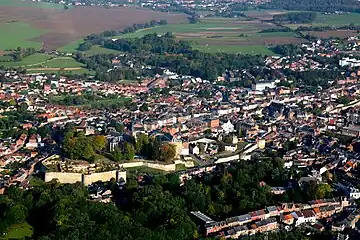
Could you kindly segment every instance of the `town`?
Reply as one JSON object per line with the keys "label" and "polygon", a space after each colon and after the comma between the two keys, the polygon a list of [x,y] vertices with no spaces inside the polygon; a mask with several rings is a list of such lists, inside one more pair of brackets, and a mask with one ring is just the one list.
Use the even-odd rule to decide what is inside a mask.
{"label": "town", "polygon": [[[127,68],[144,74],[131,81],[101,81],[93,77],[73,77],[60,74],[28,73],[13,69],[1,70],[0,101],[0,193],[4,196],[18,188],[31,191],[41,186],[64,186],[80,184],[86,187],[86,199],[92,202],[125,206],[130,201],[140,201],[132,191],[141,191],[155,184],[167,190],[162,192],[187,203],[188,215],[182,217],[198,225],[189,227],[199,236],[236,239],[261,233],[282,231],[289,232],[299,227],[310,234],[331,231],[339,239],[356,236],[360,213],[358,205],[360,197],[359,161],[360,157],[360,60],[354,53],[360,44],[356,36],[345,39],[346,45],[340,44],[337,39],[322,40],[318,39],[297,46],[291,45],[280,46],[278,50],[288,54],[264,57],[261,64],[240,68],[226,69],[213,80],[191,74],[182,74],[170,68],[143,63],[139,54],[120,54],[112,57],[108,73]],[[241,177],[250,186],[242,186],[254,200],[249,202],[240,192],[230,192],[229,186],[239,188]],[[149,38],[158,40],[172,37],[151,35]],[[196,204],[196,198],[204,195],[204,200]],[[205,72],[197,75],[211,76],[215,73]],[[169,221],[178,221],[175,214]],[[154,187],[149,193],[161,191]],[[216,185],[212,190],[208,185]]]}

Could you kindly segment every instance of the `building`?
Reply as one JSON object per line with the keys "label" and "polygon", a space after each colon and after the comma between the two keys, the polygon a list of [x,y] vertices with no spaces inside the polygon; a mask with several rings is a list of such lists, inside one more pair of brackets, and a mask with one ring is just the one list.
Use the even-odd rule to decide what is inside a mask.
{"label": "building", "polygon": [[252,84],[252,90],[257,91],[263,91],[267,89],[274,89],[276,86],[275,81],[259,81]]}
{"label": "building", "polygon": [[340,60],[339,61],[339,65],[342,67],[347,66],[352,67],[356,67],[360,66],[360,60],[354,58],[350,58],[346,57],[347,58],[344,58]]}

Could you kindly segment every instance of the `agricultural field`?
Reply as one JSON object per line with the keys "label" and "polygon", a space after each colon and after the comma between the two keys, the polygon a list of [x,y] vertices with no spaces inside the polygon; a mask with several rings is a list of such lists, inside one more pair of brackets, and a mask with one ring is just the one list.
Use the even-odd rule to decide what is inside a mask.
{"label": "agricultural field", "polygon": [[25,58],[21,61],[17,62],[0,62],[0,66],[4,66],[6,68],[15,67],[13,68],[21,67],[26,68],[28,73],[52,73],[63,72],[77,74],[82,74],[86,73],[90,75],[94,75],[94,72],[84,68],[84,65],[76,61],[70,57],[57,57],[52,55],[44,54],[35,54]]}
{"label": "agricultural field", "polygon": [[[3,66],[7,68],[12,67],[30,67],[34,65],[41,64],[39,63],[45,62],[52,58],[52,56],[51,55],[43,54],[35,54],[25,58],[21,61],[15,62],[0,62],[0,66]],[[4,56],[2,57],[7,57],[5,56]]]}
{"label": "agricultural field", "polygon": [[289,12],[291,11],[283,10],[266,10],[259,9],[255,10],[250,10],[242,12],[248,17],[253,18],[255,18],[261,20],[267,21],[268,20],[272,20],[274,15],[284,14]]}
{"label": "agricultural field", "polygon": [[328,26],[332,27],[341,26],[352,24],[356,25],[360,25],[360,13],[354,13],[334,14],[328,14],[318,13],[317,16],[316,20],[312,23],[308,24],[291,24],[285,25],[293,29],[295,29],[301,26]]}
{"label": "agricultural field", "polygon": [[46,9],[64,9],[64,5],[54,3],[40,2],[35,2],[23,0],[0,0],[0,7],[4,6],[23,7],[35,8]]}
{"label": "agricultural field", "polygon": [[41,35],[45,33],[45,31],[35,28],[28,24],[23,22],[15,22],[1,23],[0,21],[0,30],[1,34],[0,43],[0,50],[4,51],[7,50],[15,49],[20,46],[23,48],[29,48],[31,47],[37,49],[41,49],[41,42],[32,41],[32,39]]}
{"label": "agricultural field", "polygon": [[352,30],[333,30],[329,31],[311,31],[303,32],[303,34],[307,34],[320,38],[332,38],[330,37],[339,38],[345,38],[353,36],[357,36],[360,34],[356,32],[358,31]]}
{"label": "agricultural field", "polygon": [[264,23],[260,21],[220,18],[207,18],[205,19],[201,19],[200,23],[194,24],[171,24],[163,26],[158,26],[153,28],[143,29],[136,32],[122,35],[113,38],[130,38],[141,37],[147,34],[152,33],[163,34],[167,32],[171,32],[179,39],[187,40],[192,42],[194,48],[206,52],[224,52],[250,54],[275,54],[267,47],[273,45],[291,43],[301,43],[306,41],[292,32],[279,32],[261,33],[262,30],[272,28],[277,28],[276,26],[270,23]]}
{"label": "agricultural field", "polygon": [[159,20],[164,19],[171,23],[180,23],[187,22],[186,14],[167,13],[132,7],[125,7],[108,9],[101,7],[75,7],[68,9],[61,8],[29,2],[24,2],[20,0],[0,0],[0,29],[2,38],[0,38],[0,50],[17,47],[34,47],[38,49],[43,46],[47,50],[57,49],[73,42],[79,40],[92,33],[98,33],[107,30],[120,30],[133,24],[138,23],[144,23],[153,20]]}
{"label": "agricultural field", "polygon": [[260,45],[237,46],[229,46],[209,45],[193,45],[193,48],[198,50],[201,51],[211,53],[238,53],[242,54],[259,55],[274,55],[274,52],[270,49],[264,46]]}

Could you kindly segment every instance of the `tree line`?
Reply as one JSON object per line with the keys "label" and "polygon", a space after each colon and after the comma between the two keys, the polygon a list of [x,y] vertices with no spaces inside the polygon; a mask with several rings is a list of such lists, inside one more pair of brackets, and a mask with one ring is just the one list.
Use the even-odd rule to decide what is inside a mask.
{"label": "tree line", "polygon": [[0,62],[7,62],[14,61],[12,62],[20,61],[24,58],[32,55],[36,53],[36,50],[33,48],[24,48],[18,47],[18,48],[11,52],[5,55],[5,56],[9,56],[10,58],[5,60],[1,60]]}
{"label": "tree line", "polygon": [[[155,33],[146,35],[142,38],[126,39],[119,39],[114,41],[102,38],[93,39],[94,44],[98,44],[105,48],[117,50],[122,52],[129,53],[134,62],[140,65],[148,65],[158,67],[167,68],[179,74],[192,76],[210,80],[214,80],[225,72],[226,69],[235,69],[248,68],[252,66],[264,66],[263,56],[257,56],[233,54],[222,53],[212,54],[193,50],[188,41],[176,40],[174,36],[170,33],[159,36]],[[110,59],[115,55],[97,55],[89,57],[77,54],[76,59],[97,71],[97,75],[101,80],[110,81],[117,81],[127,74],[132,76],[137,74],[136,70],[127,68],[115,69],[109,72],[107,71],[112,65]]]}
{"label": "tree line", "polygon": [[86,37],[85,41],[78,46],[77,50],[82,51],[86,51],[90,50],[94,43],[95,41],[97,44],[97,39],[102,38],[106,38],[118,36],[124,34],[136,32],[138,30],[142,29],[147,28],[164,25],[168,24],[167,20],[164,20],[164,19],[159,21],[153,20],[144,24],[133,24],[132,26],[124,28],[124,29],[120,31],[116,30],[108,30],[103,32],[99,34],[92,34]]}
{"label": "tree line", "polygon": [[291,10],[312,11],[327,12],[334,13],[335,11],[352,12],[360,12],[360,3],[355,0],[304,0],[300,1],[296,0],[273,0],[258,6],[264,9],[282,9]]}
{"label": "tree line", "polygon": [[[267,184],[274,186],[280,186],[285,184],[289,174],[284,170],[282,160],[275,158],[267,158],[259,162],[233,163],[228,167],[220,164],[216,173],[204,175],[187,181],[181,187],[178,174],[158,175],[152,177],[144,178],[140,183],[135,176],[129,175],[126,186],[119,188],[113,180],[104,186],[111,189],[116,204],[105,204],[88,201],[88,193],[84,186],[79,183],[73,184],[60,184],[55,181],[36,185],[26,191],[11,185],[6,195],[0,195],[0,232],[6,232],[10,225],[27,222],[34,228],[33,238],[42,240],[55,239],[92,239],[96,240],[109,239],[142,239],[171,240],[186,240],[200,237],[201,233],[197,228],[189,211],[199,210],[216,220],[245,213],[272,205],[293,200],[291,194],[287,196],[274,196]],[[289,236],[281,239],[305,239],[300,232],[292,233],[274,233],[272,239],[277,239],[281,236]],[[294,189],[296,193],[304,193],[308,189]],[[262,239],[264,235],[260,235],[253,239]],[[315,194],[308,197],[313,199],[317,197]],[[307,201],[307,197],[296,200]],[[265,186],[259,182],[266,182]]]}
{"label": "tree line", "polygon": [[291,12],[283,14],[278,14],[273,16],[273,20],[274,22],[283,24],[286,23],[294,24],[301,23],[309,23],[313,22],[316,18],[317,17],[317,13],[315,12]]}

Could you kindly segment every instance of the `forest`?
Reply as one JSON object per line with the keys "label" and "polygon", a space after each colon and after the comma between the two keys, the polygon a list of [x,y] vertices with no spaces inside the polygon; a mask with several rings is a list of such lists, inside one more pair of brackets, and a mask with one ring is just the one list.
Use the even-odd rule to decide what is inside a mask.
{"label": "forest", "polygon": [[[237,69],[248,68],[252,66],[264,66],[263,56],[256,56],[232,54],[221,53],[215,54],[205,53],[192,49],[189,42],[176,39],[170,32],[161,36],[157,36],[157,34],[149,34],[141,38],[127,39],[119,39],[114,41],[100,37],[92,39],[93,44],[99,44],[103,47],[120,51],[131,54],[132,60],[138,64],[143,65],[148,65],[166,68],[179,74],[192,76],[210,80],[214,80],[228,69]],[[96,70],[97,76],[100,80],[111,81],[116,81],[124,77],[131,77],[137,74],[134,69],[124,68],[114,70],[109,73],[107,71],[111,66],[111,62],[108,55],[97,55],[89,57],[77,53],[76,60],[87,65],[88,68]]]}
{"label": "forest", "polygon": [[[42,240],[55,239],[68,240],[87,239],[95,240],[110,239],[141,239],[168,240],[197,239],[202,233],[197,227],[189,211],[200,210],[216,220],[248,212],[281,202],[292,201],[292,192],[283,197],[276,197],[271,194],[269,185],[278,185],[285,184],[288,176],[283,167],[282,160],[275,158],[267,158],[260,162],[234,163],[228,168],[224,166],[219,166],[218,171],[213,174],[207,174],[201,177],[187,181],[184,185],[180,187],[178,174],[157,175],[153,177],[146,177],[140,184],[135,176],[128,175],[126,187],[119,187],[113,180],[106,184],[107,188],[111,189],[116,205],[89,201],[87,189],[82,184],[60,184],[55,181],[48,183],[37,184],[26,191],[11,185],[6,195],[0,195],[0,231],[4,233],[10,225],[26,222],[33,226],[33,238]],[[318,194],[329,194],[326,188],[315,185],[309,189],[293,189],[297,195],[296,200],[305,201],[326,196]],[[274,239],[307,239],[303,233],[295,231],[294,233],[284,233],[280,236],[274,233]],[[263,180],[267,185],[258,184]],[[254,239],[264,239],[261,235]]]}
{"label": "forest", "polygon": [[275,15],[273,16],[273,20],[274,22],[283,24],[286,23],[294,24],[303,23],[309,23],[313,22],[316,18],[317,15],[316,12],[290,12],[288,13]]}
{"label": "forest", "polygon": [[312,11],[327,12],[334,13],[335,11],[352,12],[360,12],[360,2],[355,0],[304,0],[300,1],[296,0],[273,0],[263,4],[259,6],[260,8],[271,9],[299,10],[304,11]]}

